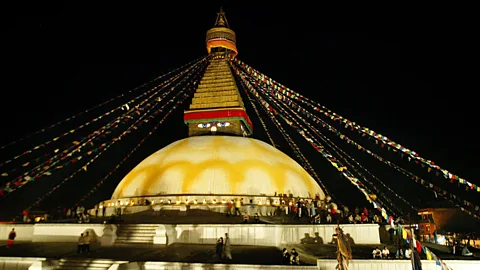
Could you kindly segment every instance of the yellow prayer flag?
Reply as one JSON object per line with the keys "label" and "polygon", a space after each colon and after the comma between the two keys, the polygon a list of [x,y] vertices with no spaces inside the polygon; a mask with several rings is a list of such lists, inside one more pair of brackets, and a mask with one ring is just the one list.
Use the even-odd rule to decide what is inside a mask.
{"label": "yellow prayer flag", "polygon": [[432,255],[429,249],[425,247],[426,255],[427,260],[433,260]]}
{"label": "yellow prayer flag", "polygon": [[406,240],[407,238],[407,231],[406,230],[402,228],[402,238]]}

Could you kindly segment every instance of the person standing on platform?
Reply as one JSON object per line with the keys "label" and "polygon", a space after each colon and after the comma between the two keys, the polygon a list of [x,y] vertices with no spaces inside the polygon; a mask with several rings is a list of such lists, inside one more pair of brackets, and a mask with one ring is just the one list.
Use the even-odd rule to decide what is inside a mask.
{"label": "person standing on platform", "polygon": [[85,236],[84,239],[84,252],[90,254],[90,247],[91,239],[92,241],[91,234],[90,236],[88,231],[87,231]]}
{"label": "person standing on platform", "polygon": [[29,210],[27,209],[26,208],[23,212],[23,222],[26,223],[28,222],[29,216]]}
{"label": "person standing on platform", "polygon": [[230,239],[227,232],[226,234],[225,232],[224,246],[223,244],[224,251],[223,253],[224,257],[228,259],[228,260],[232,260],[231,248],[231,244]]}
{"label": "person standing on platform", "polygon": [[221,261],[222,260],[223,244],[223,238],[221,237],[217,240],[216,244],[215,249],[216,247],[216,256],[218,261]]}
{"label": "person standing on platform", "polygon": [[13,227],[10,233],[9,232],[7,243],[7,247],[12,247],[14,243],[14,241],[16,237],[16,233],[14,228]]}
{"label": "person standing on platform", "polygon": [[82,233],[79,238],[78,241],[77,250],[77,254],[80,254],[84,252],[84,248],[85,238],[83,233]]}

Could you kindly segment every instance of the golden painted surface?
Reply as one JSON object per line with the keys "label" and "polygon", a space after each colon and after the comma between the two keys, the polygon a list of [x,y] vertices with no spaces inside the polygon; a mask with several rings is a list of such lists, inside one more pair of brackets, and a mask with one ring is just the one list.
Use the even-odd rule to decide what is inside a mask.
{"label": "golden painted surface", "polygon": [[120,183],[113,194],[112,199],[135,196],[144,196],[162,194],[240,194],[257,195],[261,194],[272,195],[276,193],[291,193],[295,196],[310,197],[319,194],[323,199],[324,193],[316,182],[302,167],[289,157],[275,148],[261,141],[249,138],[225,136],[200,136],[185,139],[175,142],[151,155],[134,168]]}

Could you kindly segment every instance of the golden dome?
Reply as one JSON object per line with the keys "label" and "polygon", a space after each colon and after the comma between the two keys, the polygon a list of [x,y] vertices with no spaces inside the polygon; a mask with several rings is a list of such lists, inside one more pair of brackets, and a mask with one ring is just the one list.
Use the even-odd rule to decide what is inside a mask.
{"label": "golden dome", "polygon": [[321,198],[325,197],[324,193],[314,179],[297,163],[285,154],[270,145],[255,139],[241,137],[221,136],[198,136],[177,141],[156,152],[144,160],[128,173],[115,189],[112,200],[121,198],[145,196],[202,194],[209,195],[217,194],[222,195],[247,195],[254,196],[263,195],[272,196],[276,194],[292,194],[296,197],[311,198],[317,195]]}

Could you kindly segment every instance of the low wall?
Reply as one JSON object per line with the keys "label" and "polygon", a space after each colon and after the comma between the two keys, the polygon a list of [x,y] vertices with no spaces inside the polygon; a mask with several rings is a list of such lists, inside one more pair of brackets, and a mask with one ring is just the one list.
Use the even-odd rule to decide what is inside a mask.
{"label": "low wall", "polygon": [[315,270],[318,268],[315,266],[311,266],[269,265],[258,265],[236,264],[218,264],[196,263],[165,262],[132,262],[127,264],[120,264],[117,270],[182,270],[193,270],[214,269],[245,270],[254,270],[258,269],[269,270],[281,270],[285,269],[304,270]]}
{"label": "low wall", "polygon": [[30,224],[0,224],[0,239],[2,240],[6,240],[10,231],[14,228],[16,232],[16,239],[14,240],[21,241],[31,241],[33,236],[33,230],[34,226]]}
{"label": "low wall", "polygon": [[[218,238],[228,233],[233,244],[242,245],[277,246],[288,244],[311,243],[329,243],[332,239],[336,225],[281,225],[259,224],[194,224],[166,225],[158,224],[157,238],[166,240],[154,243],[159,244],[186,243],[191,244],[214,244]],[[81,224],[40,223],[28,225],[10,225],[0,224],[0,239],[7,239],[8,234],[13,227],[17,232],[17,241],[47,242],[76,242],[81,233],[88,231],[93,237],[92,241],[99,241],[109,229],[107,229],[116,225],[104,224],[91,224],[87,223]],[[352,243],[359,244],[381,244],[377,224],[347,224],[341,226]],[[112,229],[113,236],[115,236],[115,228]]]}
{"label": "low wall", "polygon": [[[336,260],[317,260],[317,266],[301,266],[279,265],[269,265],[223,264],[192,263],[170,262],[140,262],[112,261],[112,266],[108,269],[125,270],[168,270],[209,269],[251,270],[255,269],[274,270],[286,269],[305,270],[334,270],[337,263]],[[0,258],[0,270],[9,270],[13,269],[20,270],[30,270],[53,269],[55,265],[59,265],[59,261],[50,259],[42,258],[1,257]],[[351,260],[348,270],[411,270],[412,266],[409,260]],[[480,261],[449,260],[444,262],[454,270],[475,270],[480,269]],[[430,261],[422,260],[422,270],[439,270],[435,261]],[[95,259],[85,259],[90,263],[95,262]],[[83,259],[76,259],[77,261]],[[99,260],[103,262],[106,260]]]}
{"label": "low wall", "polygon": [[92,237],[92,241],[95,242],[99,240],[103,236],[105,225],[103,224],[56,224],[37,224],[33,225],[33,233],[32,242],[77,242],[81,233],[89,232]]}
{"label": "low wall", "polygon": [[104,233],[104,228],[107,226],[103,224],[81,224],[45,223],[43,224],[40,223],[36,224],[0,224],[0,240],[6,240],[11,229],[15,228],[17,236],[15,240],[18,241],[47,242],[76,242],[81,233],[89,232],[94,242],[100,240]]}
{"label": "low wall", "polygon": [[[167,244],[177,243],[200,244],[214,244],[218,238],[224,236],[225,232],[229,234],[232,244],[241,245],[276,246],[287,244],[314,243],[329,243],[332,239],[336,225],[276,225],[254,224],[242,225],[244,224],[219,224],[185,225],[161,225],[165,226],[167,238]],[[380,240],[378,231],[379,227],[377,224],[360,224],[352,225],[348,224],[341,226],[345,233],[352,243],[359,244],[380,244]],[[157,234],[164,234],[163,230],[157,230]]]}
{"label": "low wall", "polygon": [[[350,262],[349,266],[349,270],[386,270],[384,269],[393,270],[412,270],[412,265],[410,260],[355,260],[355,259]],[[444,261],[448,266],[455,270],[476,270],[480,269],[480,261],[448,260]],[[337,260],[317,260],[317,264],[318,270],[329,270],[334,269],[337,264]],[[438,270],[438,268],[435,261],[422,260],[422,270]]]}
{"label": "low wall", "polygon": [[26,258],[18,257],[0,257],[0,270],[41,270],[44,263],[47,259],[45,258],[36,258],[24,257]]}

